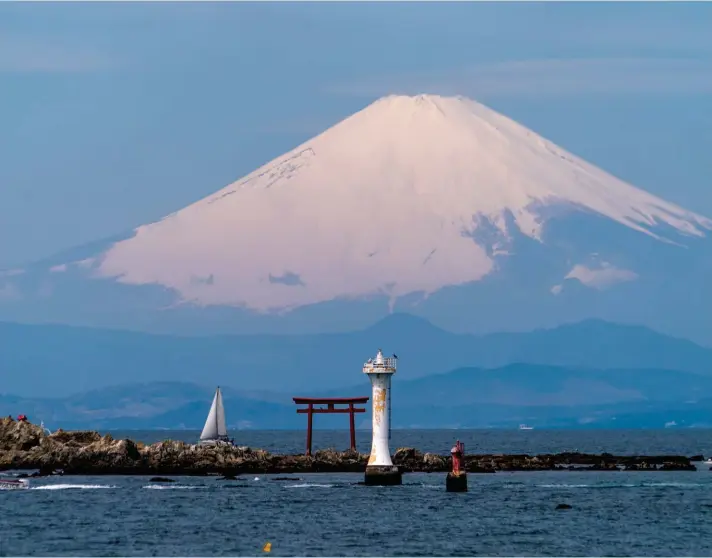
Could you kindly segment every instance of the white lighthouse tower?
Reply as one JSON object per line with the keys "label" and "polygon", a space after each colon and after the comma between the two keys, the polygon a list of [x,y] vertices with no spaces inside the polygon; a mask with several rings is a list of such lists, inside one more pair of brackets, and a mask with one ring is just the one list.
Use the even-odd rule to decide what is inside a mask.
{"label": "white lighthouse tower", "polygon": [[393,465],[389,449],[390,421],[390,401],[391,377],[396,371],[396,357],[384,357],[380,348],[376,357],[368,360],[363,367],[363,372],[368,375],[372,385],[372,406],[373,410],[372,429],[372,443],[371,452],[365,474],[365,485],[396,485],[402,483],[402,476],[398,467]]}

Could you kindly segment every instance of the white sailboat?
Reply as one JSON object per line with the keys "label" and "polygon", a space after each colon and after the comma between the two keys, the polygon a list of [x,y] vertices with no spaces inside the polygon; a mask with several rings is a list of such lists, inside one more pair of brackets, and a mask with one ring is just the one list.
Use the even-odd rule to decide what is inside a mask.
{"label": "white sailboat", "polygon": [[232,441],[228,438],[227,431],[224,407],[221,391],[219,387],[217,387],[208,416],[200,436],[200,444],[210,445],[225,444],[232,444]]}

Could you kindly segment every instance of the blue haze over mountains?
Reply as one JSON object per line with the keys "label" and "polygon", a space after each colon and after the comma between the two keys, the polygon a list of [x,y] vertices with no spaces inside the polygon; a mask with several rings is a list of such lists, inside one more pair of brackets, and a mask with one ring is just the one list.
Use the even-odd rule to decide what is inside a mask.
{"label": "blue haze over mountains", "polygon": [[[712,349],[636,326],[625,326],[593,320],[523,333],[502,333],[479,336],[447,332],[418,317],[396,313],[363,330],[346,333],[294,335],[234,335],[186,337],[52,325],[0,324],[0,367],[3,379],[0,413],[25,413],[54,427],[115,429],[128,428],[201,428],[216,384],[223,386],[228,423],[235,428],[304,428],[303,416],[297,416],[291,396],[347,396],[370,395],[370,387],[360,365],[380,347],[399,354],[399,370],[394,380],[393,417],[395,427],[514,427],[522,421],[540,427],[683,427],[712,425]],[[346,427],[342,417],[320,416],[317,427]],[[363,428],[369,424],[369,414],[359,416]]]}
{"label": "blue haze over mountains", "polygon": [[[667,334],[712,346],[712,236],[687,236],[658,223],[654,231],[663,237],[662,241],[601,217],[584,212],[548,219],[541,244],[511,228],[512,238],[504,239],[484,221],[472,240],[487,249],[504,242],[515,256],[495,256],[497,271],[473,283],[445,287],[426,296],[418,291],[391,301],[386,294],[351,300],[347,297],[295,308],[288,312],[260,313],[240,307],[186,304],[175,291],[157,284],[127,285],[113,279],[91,278],[93,270],[71,265],[63,273],[51,272],[53,266],[95,257],[94,267],[101,261],[102,253],[118,242],[135,236],[135,230],[82,246],[25,266],[19,275],[0,271],[0,320],[27,323],[51,323],[185,335],[279,333],[319,333],[364,328],[389,314],[389,310],[417,315],[450,331],[482,334],[499,331],[524,331],[591,319],[643,325]],[[587,263],[594,269],[600,266],[599,258],[617,268],[635,271],[637,279],[599,288],[584,285],[578,278],[564,278],[575,262]],[[555,285],[561,286],[559,293],[551,292]]]}

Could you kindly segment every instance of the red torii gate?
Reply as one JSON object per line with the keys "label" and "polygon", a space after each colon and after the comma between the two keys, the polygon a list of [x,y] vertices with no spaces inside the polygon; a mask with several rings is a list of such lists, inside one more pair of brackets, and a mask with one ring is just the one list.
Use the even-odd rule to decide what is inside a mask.
{"label": "red torii gate", "polygon": [[[296,405],[307,405],[307,408],[296,409],[298,414],[308,414],[306,449],[306,455],[311,455],[312,441],[313,414],[343,414],[348,413],[350,417],[350,444],[351,450],[356,451],[355,432],[355,422],[354,413],[364,413],[367,409],[354,406],[368,403],[369,397],[341,398],[318,398],[294,397],[293,399]],[[335,408],[335,405],[348,405],[348,408]],[[314,405],[326,405],[326,408],[314,408]]]}

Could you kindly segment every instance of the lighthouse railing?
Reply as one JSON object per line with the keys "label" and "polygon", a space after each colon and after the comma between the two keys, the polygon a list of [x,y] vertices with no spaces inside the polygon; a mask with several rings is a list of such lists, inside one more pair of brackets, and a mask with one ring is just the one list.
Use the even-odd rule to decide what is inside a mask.
{"label": "lighthouse railing", "polygon": [[382,363],[376,363],[375,361],[369,362],[364,364],[363,369],[365,371],[369,371],[373,370],[375,372],[382,370],[390,371],[391,370],[395,371],[396,367],[396,363],[397,359],[393,357],[384,357]]}

